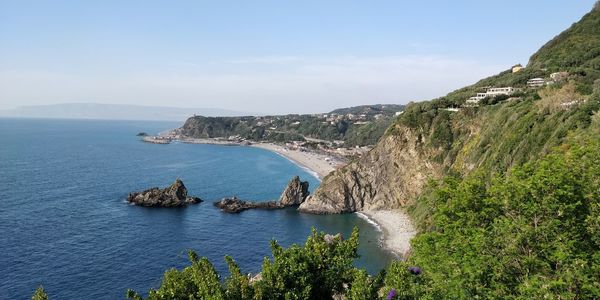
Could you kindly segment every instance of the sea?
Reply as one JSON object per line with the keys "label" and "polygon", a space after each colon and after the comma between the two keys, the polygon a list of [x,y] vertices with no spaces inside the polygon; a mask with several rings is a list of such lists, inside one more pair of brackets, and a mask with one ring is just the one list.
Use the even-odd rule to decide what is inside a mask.
{"label": "sea", "polygon": [[[360,258],[354,263],[374,275],[396,257],[380,247],[381,231],[357,214],[331,215],[314,215],[299,213],[294,208],[279,210],[251,210],[236,214],[223,213],[211,204],[225,197],[236,196],[242,199],[255,201],[276,200],[290,179],[296,175],[310,183],[310,190],[314,191],[320,183],[316,176],[274,152],[254,147],[187,144],[176,142],[166,145],[144,143],[135,135],[140,132],[152,134],[181,126],[175,122],[37,119],[5,119],[0,119],[0,299],[30,299],[37,286],[43,286],[52,299],[124,299],[126,290],[131,288],[145,295],[149,289],[159,287],[164,272],[171,268],[182,268],[188,265],[187,252],[191,248],[201,256],[207,256],[223,278],[228,275],[224,255],[231,255],[245,273],[259,273],[264,257],[271,257],[269,242],[275,240],[284,246],[303,243],[313,227],[320,231],[348,236],[354,226],[360,229]],[[128,193],[154,187],[166,187],[180,177],[191,195],[200,197],[206,202],[183,208],[147,208],[130,205],[125,201]]]}

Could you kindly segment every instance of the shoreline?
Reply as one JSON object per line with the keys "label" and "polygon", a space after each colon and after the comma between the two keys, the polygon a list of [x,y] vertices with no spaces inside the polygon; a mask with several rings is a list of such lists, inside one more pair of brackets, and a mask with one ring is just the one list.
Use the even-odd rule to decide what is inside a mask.
{"label": "shoreline", "polygon": [[275,153],[287,159],[311,174],[321,181],[327,175],[335,170],[337,165],[343,163],[340,159],[331,155],[327,155],[313,152],[290,149],[279,145],[268,143],[253,143],[247,146],[268,150]]}
{"label": "shoreline", "polygon": [[303,151],[289,148],[285,146],[272,143],[260,142],[244,142],[205,138],[169,138],[169,141],[173,141],[191,144],[203,144],[227,146],[245,146],[259,148],[275,153],[287,159],[294,164],[308,172],[320,181],[326,176],[340,166],[346,164],[345,159],[335,155],[319,153],[312,151]]}
{"label": "shoreline", "polygon": [[369,210],[357,212],[357,215],[365,220],[381,232],[381,240],[383,248],[404,259],[410,253],[410,240],[416,235],[416,231],[410,219],[407,214],[400,210]]}

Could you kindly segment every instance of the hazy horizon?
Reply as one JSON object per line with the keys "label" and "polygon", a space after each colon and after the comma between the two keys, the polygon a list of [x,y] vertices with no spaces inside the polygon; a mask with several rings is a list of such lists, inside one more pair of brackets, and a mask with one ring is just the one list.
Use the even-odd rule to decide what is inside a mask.
{"label": "hazy horizon", "polygon": [[194,108],[211,107],[228,110],[266,114],[309,113],[325,112],[342,107],[382,103],[402,104],[434,98],[504,70],[517,63],[525,64],[532,53],[591,9],[594,0],[577,1],[566,6],[560,1],[451,2],[431,1],[417,3],[338,1],[327,2],[311,1],[294,4],[265,1],[234,3],[200,3],[192,1],[161,3],[106,1],[95,3],[18,1],[0,1],[0,110],[13,109],[19,106],[78,103],[119,104]]}

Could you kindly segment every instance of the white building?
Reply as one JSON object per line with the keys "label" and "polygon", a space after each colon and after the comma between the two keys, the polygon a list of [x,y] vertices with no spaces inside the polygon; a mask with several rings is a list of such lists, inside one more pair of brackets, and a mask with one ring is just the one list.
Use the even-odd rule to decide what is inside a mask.
{"label": "white building", "polygon": [[476,96],[471,97],[466,100],[466,103],[471,104],[477,104],[483,99],[487,97],[494,97],[500,95],[510,95],[518,91],[518,89],[511,87],[501,87],[499,88],[488,88],[486,92],[484,93],[477,93]]}
{"label": "white building", "polygon": [[487,97],[493,97],[499,95],[510,95],[517,91],[518,90],[512,87],[502,87],[500,88],[489,88],[486,93],[485,93]]}
{"label": "white building", "polygon": [[533,78],[527,81],[527,85],[530,87],[539,87],[544,86],[546,81],[542,78]]}
{"label": "white building", "polygon": [[475,97],[471,97],[466,100],[466,102],[467,104],[472,105],[477,105],[480,101],[483,98]]}

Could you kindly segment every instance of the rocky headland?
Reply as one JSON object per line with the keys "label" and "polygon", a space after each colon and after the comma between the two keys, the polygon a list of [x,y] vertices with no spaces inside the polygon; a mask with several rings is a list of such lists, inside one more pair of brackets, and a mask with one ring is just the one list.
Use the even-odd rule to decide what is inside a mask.
{"label": "rocky headland", "polygon": [[235,197],[229,198],[225,198],[214,203],[214,205],[222,210],[222,211],[230,213],[238,213],[250,209],[280,209],[288,207],[297,206],[304,202],[304,200],[308,197],[309,193],[308,188],[310,184],[306,181],[301,181],[299,177],[295,176],[288,184],[281,195],[278,201],[255,202],[242,200]]}
{"label": "rocky headland", "polygon": [[190,196],[188,196],[188,192],[183,182],[178,178],[172,185],[166,188],[162,189],[155,187],[149,189],[141,192],[136,192],[130,193],[127,199],[130,203],[141,206],[150,207],[179,207],[186,206],[190,204],[196,204],[202,202],[201,198]]}

